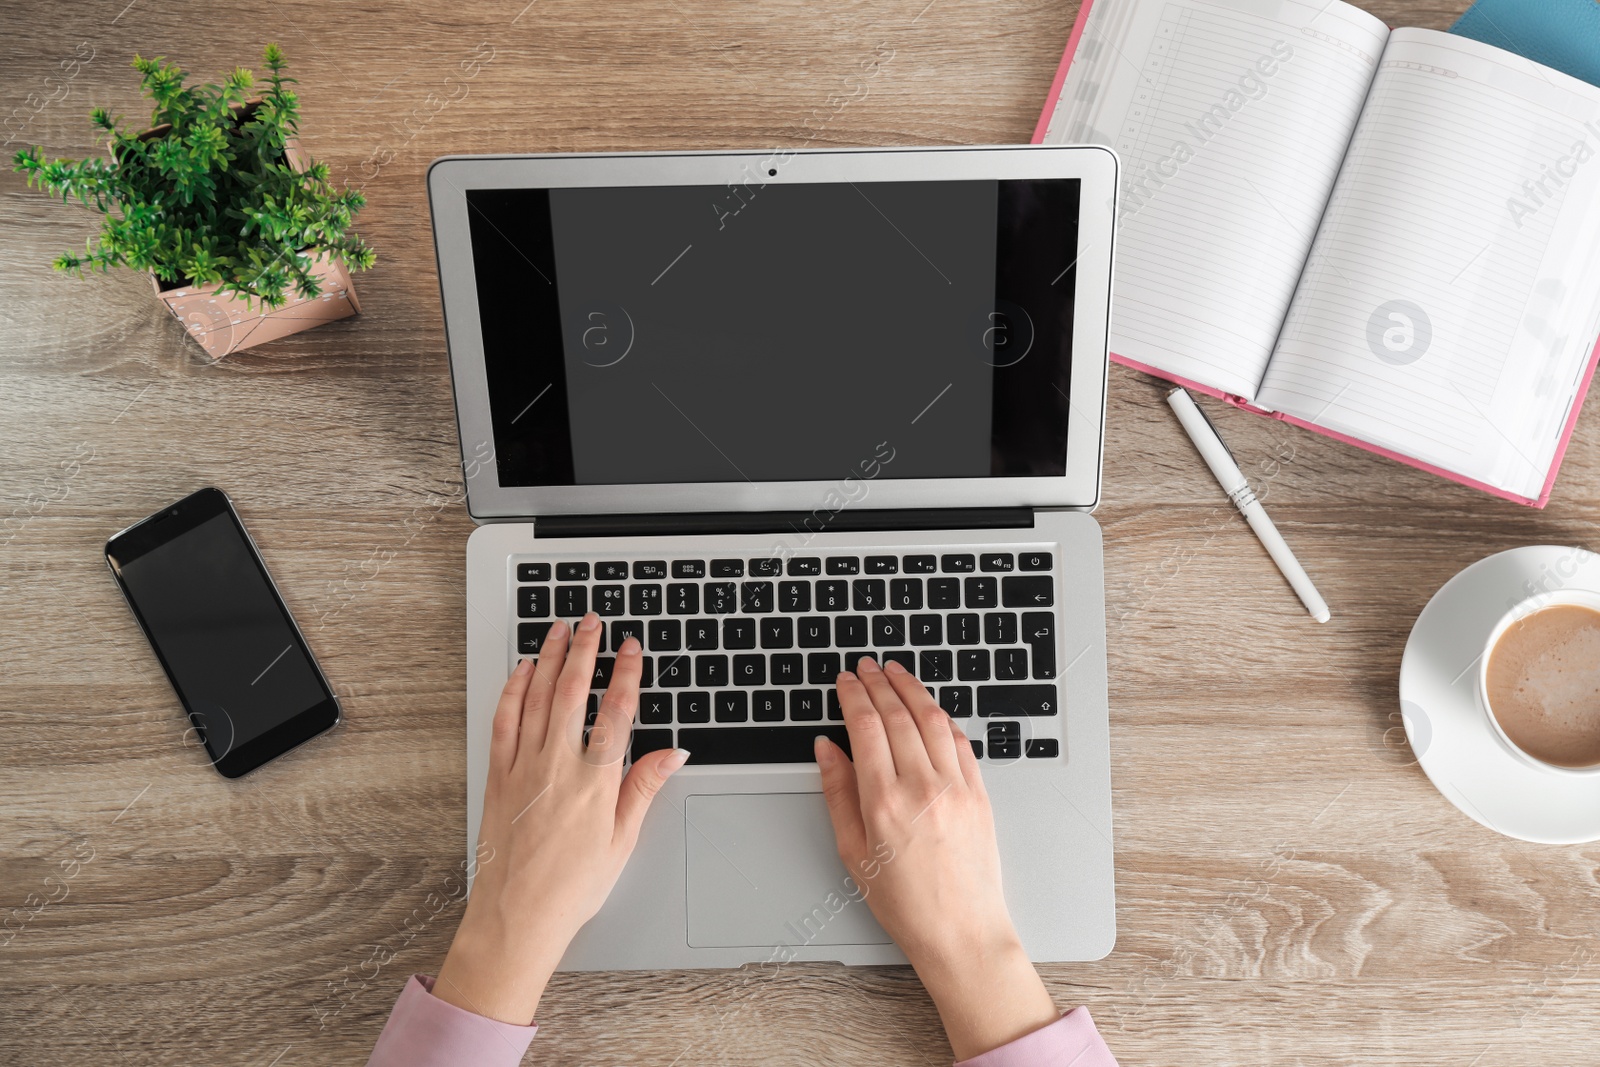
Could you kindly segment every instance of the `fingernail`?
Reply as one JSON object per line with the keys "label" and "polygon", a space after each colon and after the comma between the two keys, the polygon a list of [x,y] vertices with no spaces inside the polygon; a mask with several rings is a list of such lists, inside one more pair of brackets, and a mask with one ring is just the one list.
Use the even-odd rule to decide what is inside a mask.
{"label": "fingernail", "polygon": [[564,620],[557,620],[547,632],[546,641],[567,637],[569,628],[568,625]]}
{"label": "fingernail", "polygon": [[863,655],[858,662],[856,669],[862,673],[869,673],[880,669],[877,663],[873,660]]}
{"label": "fingernail", "polygon": [[836,753],[832,744],[825,735],[817,735],[814,741],[814,752],[816,760],[819,766],[825,768],[831,766],[836,758]]}
{"label": "fingernail", "polygon": [[641,646],[636,638],[630,635],[624,642],[619,652],[619,655],[633,656],[639,654],[641,650]]}
{"label": "fingernail", "polygon": [[856,676],[850,671],[846,670],[840,672],[837,678],[838,681],[848,680],[852,681],[856,680]]}
{"label": "fingernail", "polygon": [[664,778],[669,776],[684,765],[691,753],[687,750],[682,748],[674,748],[662,759],[658,765],[660,775]]}
{"label": "fingernail", "polygon": [[889,673],[900,674],[906,673],[906,670],[900,662],[896,660],[890,660],[884,669]]}
{"label": "fingernail", "polygon": [[600,622],[598,614],[591,612],[584,616],[579,624],[578,629],[585,632],[591,632],[599,628]]}
{"label": "fingernail", "polygon": [[520,659],[513,673],[516,675],[522,675],[527,673],[532,667],[532,661],[527,658]]}

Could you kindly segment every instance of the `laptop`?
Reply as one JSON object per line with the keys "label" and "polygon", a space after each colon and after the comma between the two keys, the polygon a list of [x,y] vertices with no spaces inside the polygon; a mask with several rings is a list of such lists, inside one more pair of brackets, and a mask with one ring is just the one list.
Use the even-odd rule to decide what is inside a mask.
{"label": "laptop", "polygon": [[427,177],[470,516],[480,525],[467,542],[467,851],[477,839],[496,696],[519,658],[535,658],[551,622],[597,611],[606,627],[594,692],[603,690],[615,650],[629,634],[644,644],[645,678],[629,756],[676,745],[693,753],[652,805],[634,855],[602,910],[570,945],[562,969],[706,968],[793,961],[904,963],[839,862],[811,751],[819,732],[848,747],[833,680],[863,656],[904,663],[966,730],[993,802],[1008,906],[1034,961],[1094,960],[1110,952],[1115,935],[1101,535],[1091,514],[1100,493],[1117,160],[1102,147],[1017,147],[453,157],[433,163]]}

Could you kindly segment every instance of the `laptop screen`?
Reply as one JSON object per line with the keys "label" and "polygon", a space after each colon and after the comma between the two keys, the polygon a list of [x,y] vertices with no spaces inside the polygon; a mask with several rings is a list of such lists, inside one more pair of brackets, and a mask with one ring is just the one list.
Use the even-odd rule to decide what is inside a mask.
{"label": "laptop screen", "polygon": [[885,478],[1036,477],[1065,474],[1080,188],[1077,179],[470,190],[466,194],[499,482],[504,486],[829,480],[874,465]]}

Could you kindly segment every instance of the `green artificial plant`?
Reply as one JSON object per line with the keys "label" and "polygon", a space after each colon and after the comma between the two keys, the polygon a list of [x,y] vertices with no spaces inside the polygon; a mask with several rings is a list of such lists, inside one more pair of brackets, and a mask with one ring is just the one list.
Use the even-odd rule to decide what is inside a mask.
{"label": "green artificial plant", "polygon": [[291,290],[309,299],[321,294],[313,269],[318,252],[326,252],[357,271],[372,267],[376,253],[347,229],[366,198],[357,190],[334,191],[326,163],[314,162],[297,171],[287,159],[286,146],[298,130],[298,104],[280,47],[269,43],[263,57],[269,72],[265,93],[252,99],[253,73],[237,67],[222,85],[184,86],[185,72],[161,58],[133,60],[145,93],[155,104],[147,134],[128,134],[103,107],[93,110],[92,121],[109,135],[111,158],[45,162],[37,147],[18,151],[13,162],[31,185],[80,202],[105,215],[98,241],[89,240],[85,255],[62,254],[53,262],[54,269],[75,273],[121,265],[152,273],[168,286],[217,284],[220,291],[275,308],[284,304]]}

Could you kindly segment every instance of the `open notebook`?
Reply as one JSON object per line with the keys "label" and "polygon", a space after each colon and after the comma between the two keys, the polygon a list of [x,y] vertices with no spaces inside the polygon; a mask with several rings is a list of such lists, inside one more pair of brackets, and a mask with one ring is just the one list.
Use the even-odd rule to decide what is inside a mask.
{"label": "open notebook", "polygon": [[1341,0],[1085,0],[1033,141],[1112,145],[1123,163],[1111,348],[1123,363],[1535,507],[1545,504],[1600,347],[1600,88],[1470,39],[1421,29],[1394,29]]}

